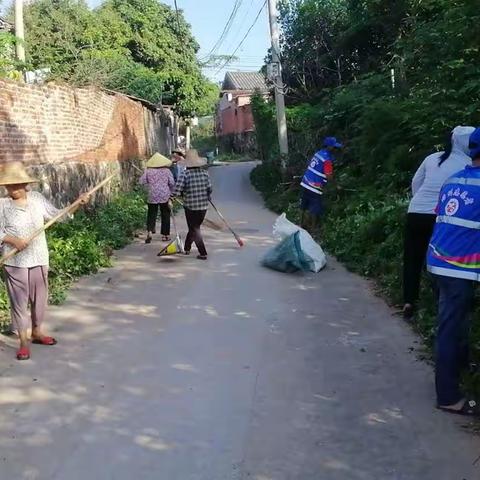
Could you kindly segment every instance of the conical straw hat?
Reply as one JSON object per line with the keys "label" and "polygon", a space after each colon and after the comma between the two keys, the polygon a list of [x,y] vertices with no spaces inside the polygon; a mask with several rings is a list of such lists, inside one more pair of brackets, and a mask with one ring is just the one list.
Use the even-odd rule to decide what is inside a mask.
{"label": "conical straw hat", "polygon": [[168,167],[172,166],[172,161],[166,157],[157,152],[150,158],[146,164],[147,169],[148,168],[159,168]]}
{"label": "conical straw hat", "polygon": [[207,159],[205,158],[200,157],[197,150],[193,149],[191,149],[186,152],[185,159],[180,162],[183,165],[188,168],[202,167],[206,165],[207,163]]}
{"label": "conical straw hat", "polygon": [[10,162],[0,165],[0,185],[26,184],[30,183],[34,183],[38,182],[38,180],[30,176],[21,162],[14,161],[16,162]]}

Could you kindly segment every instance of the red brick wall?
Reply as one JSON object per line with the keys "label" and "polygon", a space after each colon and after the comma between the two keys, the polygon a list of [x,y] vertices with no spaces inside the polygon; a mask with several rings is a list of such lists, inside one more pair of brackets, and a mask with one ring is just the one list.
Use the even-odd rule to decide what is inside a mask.
{"label": "red brick wall", "polygon": [[254,129],[254,120],[251,105],[245,105],[237,108],[233,103],[229,108],[222,110],[219,114],[221,115],[220,124],[222,128],[220,132],[217,132],[221,135],[239,134],[255,130]]}
{"label": "red brick wall", "polygon": [[0,162],[18,160],[31,164],[76,162],[120,161],[147,156],[157,149],[167,154],[173,145],[173,137],[167,126],[170,118],[162,112],[156,113],[141,104],[122,95],[109,94],[94,88],[78,89],[55,85],[41,86],[26,85],[8,81],[0,81]]}

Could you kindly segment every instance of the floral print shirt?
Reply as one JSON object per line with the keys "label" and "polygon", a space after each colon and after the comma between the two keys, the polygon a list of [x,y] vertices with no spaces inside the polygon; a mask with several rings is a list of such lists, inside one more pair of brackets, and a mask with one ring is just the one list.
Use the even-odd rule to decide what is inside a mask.
{"label": "floral print shirt", "polygon": [[[61,210],[55,208],[40,192],[27,192],[27,202],[25,206],[21,206],[15,203],[10,197],[0,199],[0,242],[8,235],[19,238],[26,239],[38,230],[43,227],[44,223],[60,213]],[[45,232],[43,232],[32,240],[26,249],[20,252],[5,262],[5,265],[21,268],[30,268],[38,266],[49,266],[49,256]],[[14,249],[11,245],[3,244],[3,255]]]}
{"label": "floral print shirt", "polygon": [[169,200],[175,186],[175,181],[172,173],[169,168],[147,168],[139,181],[141,185],[146,185],[148,190],[148,203],[155,204],[165,203]]}

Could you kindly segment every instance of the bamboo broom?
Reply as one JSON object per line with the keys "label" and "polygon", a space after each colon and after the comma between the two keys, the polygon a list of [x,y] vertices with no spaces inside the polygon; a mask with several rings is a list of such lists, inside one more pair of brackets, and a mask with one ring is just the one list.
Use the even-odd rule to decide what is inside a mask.
{"label": "bamboo broom", "polygon": [[[79,198],[70,205],[64,209],[57,215],[50,220],[26,239],[27,245],[35,238],[51,226],[57,222],[64,216],[68,214],[73,210],[77,208],[81,203],[83,199]],[[110,181],[111,181],[115,174],[112,174],[82,196],[90,196],[92,195]],[[6,261],[14,256],[19,252],[17,249],[13,249],[4,256],[0,258],[0,265],[3,265]]]}

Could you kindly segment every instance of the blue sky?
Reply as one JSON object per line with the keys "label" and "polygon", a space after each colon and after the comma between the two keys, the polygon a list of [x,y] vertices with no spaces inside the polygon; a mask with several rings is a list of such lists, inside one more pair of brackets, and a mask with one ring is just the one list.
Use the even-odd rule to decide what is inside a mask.
{"label": "blue sky", "polygon": [[[234,0],[177,0],[179,8],[184,10],[187,21],[191,24],[193,32],[201,48],[199,57],[207,55],[218,40],[231,13],[235,2]],[[263,60],[269,47],[269,35],[268,18],[264,7],[260,17],[244,43],[237,53],[238,60],[219,72],[218,69],[207,69],[203,72],[210,78],[215,81],[223,79],[226,70],[232,70],[257,71],[263,64]],[[240,0],[241,4],[231,28],[225,40],[218,49],[218,54],[231,55],[253,22],[264,1],[265,0]],[[88,0],[90,6],[99,5],[100,0]],[[173,7],[174,0],[161,0],[165,3]]]}

